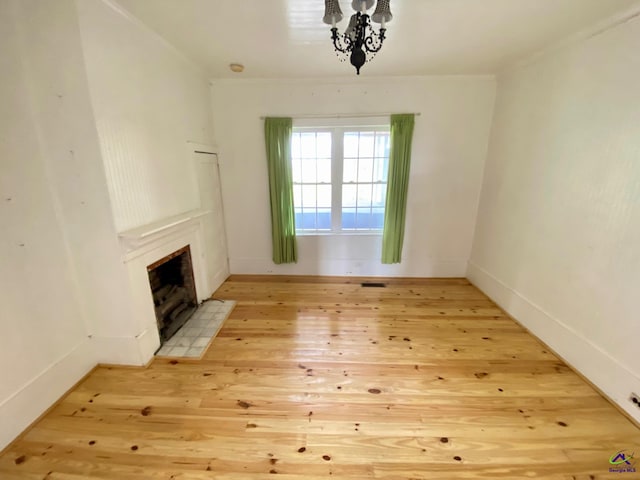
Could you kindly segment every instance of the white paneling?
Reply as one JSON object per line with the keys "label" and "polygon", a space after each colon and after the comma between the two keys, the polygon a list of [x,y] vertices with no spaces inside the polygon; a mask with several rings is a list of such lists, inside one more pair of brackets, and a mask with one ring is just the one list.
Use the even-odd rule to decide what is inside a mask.
{"label": "white paneling", "polygon": [[[464,276],[470,252],[496,84],[492,77],[418,77],[349,81],[282,81],[214,82],[212,86],[214,119],[220,151],[220,163],[231,269],[232,273],[267,273],[356,275]],[[402,264],[383,267],[380,263],[380,237],[354,236],[299,238],[300,253],[298,265],[275,266],[271,261],[271,241],[268,185],[262,116],[381,112],[421,112],[415,123],[403,259]]]}
{"label": "white paneling", "polygon": [[638,409],[628,401],[629,392],[640,384],[636,339],[640,336],[636,307],[640,277],[640,95],[640,63],[636,46],[640,41],[640,19],[636,18],[501,76],[499,80],[495,118],[484,180],[469,276],[483,289],[500,293],[499,303],[639,420]]}
{"label": "white paneling", "polygon": [[197,208],[198,199],[197,185],[194,185],[191,159],[185,147],[187,141],[211,143],[211,127],[208,85],[205,76],[175,51],[144,27],[124,16],[109,4],[100,0],[82,0],[77,2],[85,57],[92,101],[95,113],[116,227],[119,232]]}

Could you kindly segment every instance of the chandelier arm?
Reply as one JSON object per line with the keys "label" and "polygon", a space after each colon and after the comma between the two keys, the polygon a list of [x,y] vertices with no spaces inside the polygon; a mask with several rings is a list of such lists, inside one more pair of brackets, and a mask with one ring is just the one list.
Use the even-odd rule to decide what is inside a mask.
{"label": "chandelier arm", "polygon": [[382,47],[384,41],[386,37],[385,36],[386,29],[381,28],[379,34],[372,31],[372,33],[364,39],[364,45],[367,51],[372,53],[376,53],[380,51]]}
{"label": "chandelier arm", "polygon": [[345,35],[341,37],[337,32],[337,28],[335,27],[331,29],[332,35],[332,40],[334,48],[337,52],[343,53],[347,53],[352,50],[353,46],[353,42],[349,37]]}

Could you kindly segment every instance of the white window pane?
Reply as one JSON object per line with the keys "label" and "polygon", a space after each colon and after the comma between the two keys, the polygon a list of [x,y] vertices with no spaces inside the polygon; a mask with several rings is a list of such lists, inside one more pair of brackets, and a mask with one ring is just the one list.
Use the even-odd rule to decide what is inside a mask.
{"label": "white window pane", "polygon": [[317,183],[331,183],[331,158],[318,158],[317,163]]}
{"label": "white window pane", "polygon": [[375,138],[375,157],[388,157],[389,153],[389,134],[385,132],[377,132]]}
{"label": "white window pane", "polygon": [[359,158],[366,157],[374,157],[374,132],[361,132],[359,140]]}
{"label": "white window pane", "polygon": [[356,205],[357,189],[357,185],[343,185],[342,199],[342,203],[343,207],[355,207]]}
{"label": "white window pane", "polygon": [[300,134],[298,133],[292,133],[291,153],[293,158],[299,158],[300,156],[300,150],[301,146],[300,142]]}
{"label": "white window pane", "polygon": [[296,230],[298,230],[302,228],[302,209],[295,208],[294,210],[295,218],[295,226]]}
{"label": "white window pane", "polygon": [[315,158],[305,158],[301,160],[302,166],[302,183],[316,183],[316,162]]}
{"label": "white window pane", "polygon": [[316,229],[316,209],[308,209],[304,208],[302,212],[301,219],[301,223],[298,228],[307,229]]}
{"label": "white window pane", "polygon": [[318,158],[331,158],[331,151],[332,147],[331,142],[331,132],[319,132],[316,137],[317,143],[317,149],[316,154]]}
{"label": "white window pane", "polygon": [[373,167],[373,182],[382,181],[386,181],[388,173],[388,158],[378,157],[373,160],[374,169]]}
{"label": "white window pane", "polygon": [[294,185],[293,187],[294,201],[294,205],[297,209],[298,208],[302,206],[301,202],[302,200],[302,189],[301,185]]}
{"label": "white window pane", "polygon": [[387,184],[377,184],[373,186],[372,201],[372,206],[377,207],[384,207],[385,205]]}
{"label": "white window pane", "polygon": [[315,132],[305,132],[301,134],[301,158],[316,158],[316,136]]}
{"label": "white window pane", "polygon": [[356,219],[355,208],[348,208],[342,207],[342,229],[354,229],[356,225]]}
{"label": "white window pane", "polygon": [[358,172],[357,170],[358,164],[357,158],[345,158],[343,162],[343,182],[346,183],[353,182],[357,182],[357,178]]}
{"label": "white window pane", "polygon": [[331,218],[331,211],[330,207],[325,209],[318,209],[317,214],[317,229],[330,230],[332,225]]}
{"label": "white window pane", "polygon": [[356,228],[361,229],[366,229],[370,228],[371,224],[371,210],[368,208],[365,209],[359,208],[357,209],[356,224]]}
{"label": "white window pane", "polygon": [[300,183],[302,180],[302,174],[301,163],[299,158],[293,158],[292,161],[292,179],[294,183]]}
{"label": "white window pane", "polygon": [[311,207],[316,208],[316,185],[302,185],[302,204],[305,209]]}
{"label": "white window pane", "polygon": [[384,208],[373,208],[372,210],[371,223],[370,228],[377,229],[382,229],[384,225]]}
{"label": "white window pane", "polygon": [[343,138],[344,146],[343,144],[345,158],[354,158],[358,157],[358,146],[359,132],[345,132]]}
{"label": "white window pane", "polygon": [[320,209],[320,207],[330,208],[332,203],[331,192],[331,185],[318,185],[317,190],[317,205]]}
{"label": "white window pane", "polygon": [[367,207],[371,206],[372,185],[370,184],[359,184],[357,194],[357,206],[360,207],[366,206]]}
{"label": "white window pane", "polygon": [[366,158],[360,157],[358,164],[358,182],[371,182],[373,179],[373,158]]}

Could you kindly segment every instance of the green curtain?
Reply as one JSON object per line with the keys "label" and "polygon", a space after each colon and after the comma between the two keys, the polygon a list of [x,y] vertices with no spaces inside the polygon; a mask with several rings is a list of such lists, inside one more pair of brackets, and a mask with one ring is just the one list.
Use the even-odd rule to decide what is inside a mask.
{"label": "green curtain", "polygon": [[293,183],[292,178],[291,155],[292,118],[265,118],[265,138],[268,168],[272,230],[272,238],[273,260],[275,264],[292,263],[297,262],[297,248],[295,230],[295,220],[293,200]]}
{"label": "green curtain", "polygon": [[412,140],[414,125],[414,114],[409,114],[391,115],[390,130],[390,147],[388,179],[382,245],[382,264],[400,263],[404,236],[405,220],[411,153]]}

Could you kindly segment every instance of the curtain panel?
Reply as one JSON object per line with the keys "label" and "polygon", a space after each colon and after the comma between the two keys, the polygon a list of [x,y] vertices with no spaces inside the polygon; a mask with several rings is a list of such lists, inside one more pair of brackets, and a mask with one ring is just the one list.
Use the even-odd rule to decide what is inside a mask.
{"label": "curtain panel", "polygon": [[391,115],[390,130],[390,143],[389,166],[382,245],[382,264],[400,263],[404,238],[405,220],[409,178],[412,140],[414,125],[414,114]]}
{"label": "curtain panel", "polygon": [[265,139],[268,169],[270,200],[272,232],[272,256],[274,264],[297,263],[297,246],[296,242],[291,156],[292,118],[265,118]]}

